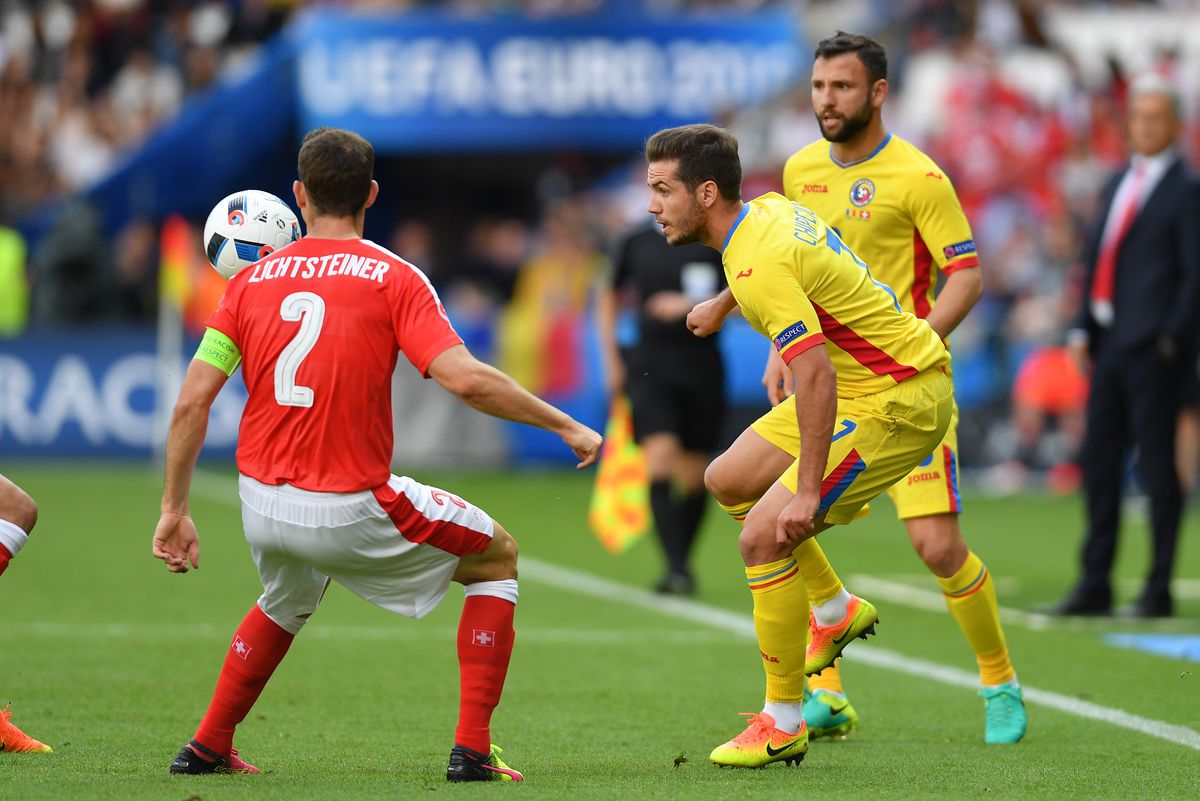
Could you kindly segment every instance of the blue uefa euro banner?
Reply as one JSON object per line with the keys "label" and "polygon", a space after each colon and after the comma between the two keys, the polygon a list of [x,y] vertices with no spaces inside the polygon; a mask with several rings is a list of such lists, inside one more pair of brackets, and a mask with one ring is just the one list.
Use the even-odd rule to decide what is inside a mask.
{"label": "blue uefa euro banner", "polygon": [[[5,458],[107,456],[150,456],[160,435],[156,417],[159,371],[153,329],[101,330],[60,333],[41,332],[14,339],[0,339],[0,454]],[[204,455],[232,456],[236,445],[237,429],[245,399],[244,384],[239,380],[229,381],[212,408]],[[179,380],[187,364],[181,355],[166,371],[174,380]],[[172,385],[167,410],[174,404],[176,388]]]}
{"label": "blue uefa euro banner", "polygon": [[464,20],[441,16],[377,16],[317,12],[299,21],[292,32],[295,38],[301,129],[327,124],[357,130],[382,150],[519,150],[549,147],[635,149],[658,128],[714,118],[726,111],[769,100],[786,89],[800,74],[803,47],[798,20],[787,12],[690,18],[598,17],[541,21],[512,17]]}

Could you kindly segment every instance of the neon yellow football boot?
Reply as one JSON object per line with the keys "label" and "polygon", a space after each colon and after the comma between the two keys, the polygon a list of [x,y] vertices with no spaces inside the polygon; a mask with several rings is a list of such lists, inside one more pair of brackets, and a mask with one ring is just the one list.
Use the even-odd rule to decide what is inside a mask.
{"label": "neon yellow football boot", "polygon": [[788,765],[797,764],[802,761],[807,751],[809,735],[806,727],[802,725],[798,733],[787,733],[776,728],[774,719],[766,713],[740,713],[749,719],[749,725],[741,734],[714,749],[708,758],[715,764],[722,767],[736,767],[761,768],[771,763],[781,761]]}
{"label": "neon yellow football boot", "polygon": [[852,594],[844,620],[838,624],[830,626],[819,626],[810,609],[810,641],[807,649],[805,672],[809,676],[818,674],[830,666],[839,657],[846,646],[855,638],[864,638],[875,633],[875,626],[878,621],[877,609],[869,602]]}

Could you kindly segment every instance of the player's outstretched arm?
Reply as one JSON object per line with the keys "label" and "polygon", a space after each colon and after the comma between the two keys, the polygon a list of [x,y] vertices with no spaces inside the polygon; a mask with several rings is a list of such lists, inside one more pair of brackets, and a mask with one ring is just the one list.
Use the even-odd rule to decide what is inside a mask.
{"label": "player's outstretched arm", "polygon": [[478,360],[462,345],[456,345],[442,352],[430,363],[428,374],[444,388],[472,407],[489,415],[538,427],[558,434],[580,460],[576,468],[584,468],[596,462],[603,439],[598,433],[524,389],[506,374],[489,365]]}
{"label": "player's outstretched arm", "polygon": [[189,490],[197,459],[205,437],[211,405],[228,377],[223,371],[205,362],[194,360],[191,364],[180,391],[168,432],[161,515],[153,537],[152,554],[165,562],[170,572],[185,573],[191,567],[199,568],[199,546],[198,535],[189,510]]}
{"label": "player's outstretched arm", "polygon": [[731,291],[726,287],[715,297],[697,304],[687,316],[686,323],[688,330],[698,337],[706,337],[716,333],[720,330],[726,317],[738,306]]}

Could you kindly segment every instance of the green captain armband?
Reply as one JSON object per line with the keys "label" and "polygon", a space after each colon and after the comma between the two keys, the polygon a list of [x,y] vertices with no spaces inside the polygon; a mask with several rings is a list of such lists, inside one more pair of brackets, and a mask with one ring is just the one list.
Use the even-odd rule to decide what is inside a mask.
{"label": "green captain armband", "polygon": [[225,334],[215,329],[208,327],[194,357],[195,360],[199,360],[209,364],[223,371],[227,376],[231,376],[241,361],[241,354],[235,343]]}

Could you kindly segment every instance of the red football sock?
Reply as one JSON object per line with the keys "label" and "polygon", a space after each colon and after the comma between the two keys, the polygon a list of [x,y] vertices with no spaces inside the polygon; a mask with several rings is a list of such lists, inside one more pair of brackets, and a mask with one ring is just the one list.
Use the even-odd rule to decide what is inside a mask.
{"label": "red football sock", "polygon": [[11,552],[2,544],[0,544],[0,574],[3,574],[9,563],[12,557]]}
{"label": "red football sock", "polygon": [[458,634],[458,652],[460,667],[460,713],[455,735],[455,743],[485,754],[490,752],[490,722],[493,711],[500,698],[512,651],[515,633],[513,626],[515,604],[505,599],[486,595],[475,595],[466,597]]}
{"label": "red football sock", "polygon": [[228,754],[231,750],[235,728],[246,716],[295,638],[265,615],[256,604],[239,626],[223,665],[210,706],[195,735],[195,741],[218,754]]}

